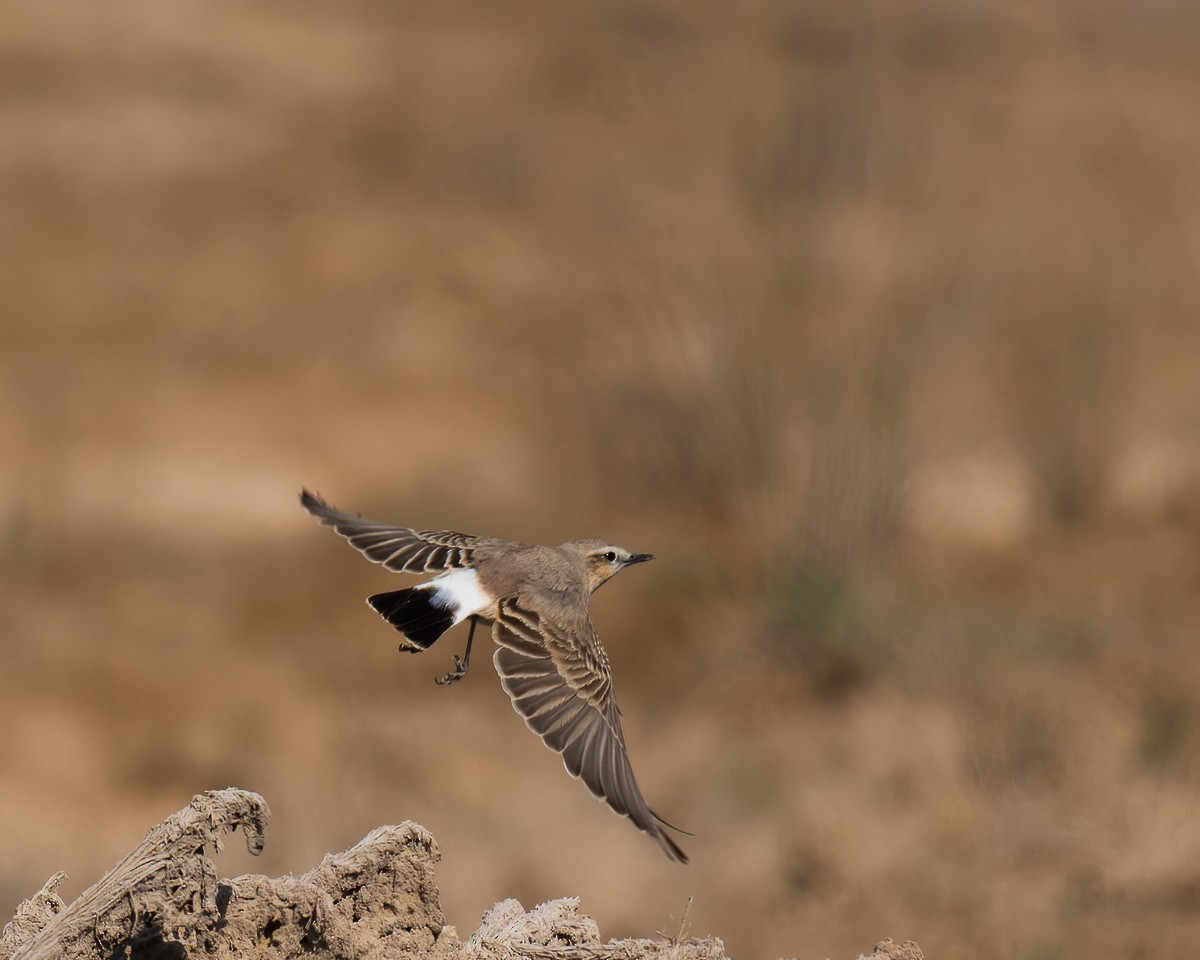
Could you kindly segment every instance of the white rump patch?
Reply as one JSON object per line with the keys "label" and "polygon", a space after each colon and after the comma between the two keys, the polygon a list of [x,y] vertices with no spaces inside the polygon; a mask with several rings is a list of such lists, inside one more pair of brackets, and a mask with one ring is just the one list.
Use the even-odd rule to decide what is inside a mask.
{"label": "white rump patch", "polygon": [[453,611],[455,624],[461,622],[471,615],[482,614],[495,604],[496,598],[491,596],[482,588],[475,570],[471,569],[452,570],[439,576],[429,583],[421,586],[434,590],[433,596],[429,599],[433,605]]}

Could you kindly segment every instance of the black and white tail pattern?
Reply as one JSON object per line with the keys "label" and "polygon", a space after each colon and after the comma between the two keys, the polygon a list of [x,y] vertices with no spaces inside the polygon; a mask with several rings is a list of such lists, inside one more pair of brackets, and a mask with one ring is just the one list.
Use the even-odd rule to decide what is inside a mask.
{"label": "black and white tail pattern", "polygon": [[367,602],[373,608],[404,637],[406,642],[400,649],[415,653],[427,650],[456,622],[455,610],[435,602],[435,591],[426,586],[417,587],[376,594],[367,598]]}

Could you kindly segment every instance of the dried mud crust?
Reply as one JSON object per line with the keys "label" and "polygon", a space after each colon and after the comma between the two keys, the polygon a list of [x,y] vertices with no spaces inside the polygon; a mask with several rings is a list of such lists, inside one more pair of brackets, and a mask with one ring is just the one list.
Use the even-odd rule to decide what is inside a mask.
{"label": "dried mud crust", "polygon": [[270,812],[262,796],[233,788],[196,795],[190,804],[152,829],[130,854],[68,907],[54,892],[63,874],[56,874],[31,898],[23,903],[0,937],[0,960],[110,960],[121,956],[140,960],[329,958],[333,960],[487,960],[491,958],[576,958],[724,960],[721,940],[630,940],[601,942],[596,923],[577,912],[578,901],[564,898],[527,912],[513,899],[495,905],[465,944],[445,922],[433,868],[440,856],[432,835],[413,822],[378,828],[346,852],[326,856],[317,867],[300,877],[267,878],[256,874],[220,880],[205,850],[219,849],[225,833],[241,828],[251,853],[261,852]]}

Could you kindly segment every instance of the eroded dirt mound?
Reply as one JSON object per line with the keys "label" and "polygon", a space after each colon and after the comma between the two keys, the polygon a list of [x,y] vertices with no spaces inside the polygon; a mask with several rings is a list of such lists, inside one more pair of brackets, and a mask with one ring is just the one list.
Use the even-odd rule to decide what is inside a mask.
{"label": "eroded dirt mound", "polygon": [[140,845],[68,907],[54,892],[63,875],[55,874],[35,896],[23,903],[0,937],[0,960],[104,960],[125,955],[142,960],[179,960],[195,956],[225,960],[239,957],[356,960],[513,957],[670,958],[674,960],[723,960],[724,948],[720,940],[627,940],[602,943],[595,922],[577,912],[578,901],[567,899],[544,904],[526,913],[517,901],[503,901],[487,913],[478,931],[463,944],[444,919],[433,867],[441,856],[432,835],[413,822],[377,828],[347,852],[326,856],[316,868],[299,877],[244,876],[220,880],[205,850],[220,849],[223,834],[241,827],[251,853],[261,852],[270,811],[261,795],[230,788],[197,795],[190,804],[151,830]]}
{"label": "eroded dirt mound", "polygon": [[[509,960],[519,957],[540,960],[726,960],[720,939],[632,939],[602,942],[596,922],[578,912],[578,899],[553,900],[527,911],[514,899],[495,904],[465,943],[444,920],[434,868],[441,855],[431,834],[415,822],[379,827],[346,852],[326,856],[316,868],[299,877],[246,876],[220,880],[205,850],[219,850],[225,833],[241,828],[251,853],[261,853],[270,811],[260,795],[231,788],[196,795],[189,805],[156,826],[132,852],[68,907],[55,892],[63,874],[54,874],[37,894],[22,903],[0,937],[0,960],[109,960],[116,957],[156,960],[259,958],[328,958],[332,960]],[[876,960],[924,960],[918,947],[909,941],[897,947],[891,940],[880,943],[870,957]]]}

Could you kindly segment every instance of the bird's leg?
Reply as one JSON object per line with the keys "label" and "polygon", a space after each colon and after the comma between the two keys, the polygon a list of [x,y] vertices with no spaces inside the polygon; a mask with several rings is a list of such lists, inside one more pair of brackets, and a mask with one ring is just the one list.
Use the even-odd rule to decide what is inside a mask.
{"label": "bird's leg", "polygon": [[471,624],[465,651],[462,659],[458,655],[454,655],[455,670],[441,677],[435,678],[435,682],[440,685],[448,685],[464,677],[467,673],[475,628],[477,622],[475,617],[471,617]]}

